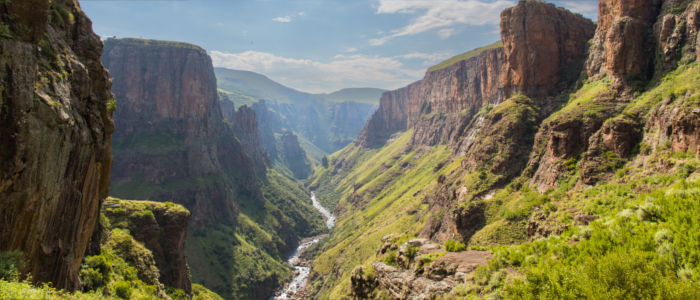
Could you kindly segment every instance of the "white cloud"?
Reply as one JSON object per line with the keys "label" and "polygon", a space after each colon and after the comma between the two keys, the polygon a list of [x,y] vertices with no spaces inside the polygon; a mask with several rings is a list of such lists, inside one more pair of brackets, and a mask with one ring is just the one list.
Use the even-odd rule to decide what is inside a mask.
{"label": "white cloud", "polygon": [[358,51],[358,49],[353,47],[349,47],[347,48],[346,48],[342,51],[348,53],[353,53]]}
{"label": "white cloud", "polygon": [[480,0],[379,0],[379,5],[376,12],[380,14],[421,14],[407,25],[401,28],[394,30],[388,35],[370,40],[370,44],[376,46],[381,45],[393,38],[418,34],[437,29],[440,37],[444,39],[452,35],[455,26],[460,24],[475,25],[498,24],[500,13],[503,9],[515,5],[515,1],[509,0],[486,1]]}
{"label": "white cloud", "polygon": [[306,12],[305,11],[301,11],[296,14],[299,16],[305,16],[306,14]]}
{"label": "white cloud", "polygon": [[431,54],[419,52],[411,52],[403,55],[395,56],[395,58],[402,59],[414,59],[423,60],[423,65],[428,65],[436,63],[444,60],[454,55],[448,52],[431,53]]}
{"label": "white cloud", "polygon": [[287,23],[291,22],[291,17],[289,16],[285,16],[283,17],[277,17],[272,19],[273,21],[283,23]]}
{"label": "white cloud", "polygon": [[415,59],[440,60],[434,55],[415,53],[392,57],[386,57],[357,54],[337,55],[327,62],[323,62],[306,59],[287,58],[270,53],[254,51],[247,51],[239,53],[229,53],[217,51],[212,51],[211,56],[215,66],[234,69],[245,70],[261,73],[278,82],[297,89],[310,92],[328,92],[343,88],[350,87],[370,86],[389,89],[399,88],[422,77],[426,69],[414,69],[406,67],[401,60],[414,58]]}
{"label": "white cloud", "polygon": [[438,31],[438,36],[442,39],[446,39],[450,37],[454,32],[454,28],[443,28]]}

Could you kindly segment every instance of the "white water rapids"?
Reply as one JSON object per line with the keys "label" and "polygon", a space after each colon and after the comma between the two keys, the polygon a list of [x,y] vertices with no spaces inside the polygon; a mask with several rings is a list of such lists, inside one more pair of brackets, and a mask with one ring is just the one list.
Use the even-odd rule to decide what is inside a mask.
{"label": "white water rapids", "polygon": [[[275,300],[300,299],[299,297],[295,297],[298,292],[305,288],[310,272],[310,267],[306,261],[300,259],[300,254],[307,248],[320,241],[320,237],[311,237],[313,238],[304,239],[287,261],[287,263],[295,267],[295,276],[291,282],[283,289],[281,293],[273,298]],[[335,217],[324,207],[320,203],[317,199],[314,192],[311,192],[311,198],[313,206],[324,216],[326,225],[330,230],[335,224]]]}

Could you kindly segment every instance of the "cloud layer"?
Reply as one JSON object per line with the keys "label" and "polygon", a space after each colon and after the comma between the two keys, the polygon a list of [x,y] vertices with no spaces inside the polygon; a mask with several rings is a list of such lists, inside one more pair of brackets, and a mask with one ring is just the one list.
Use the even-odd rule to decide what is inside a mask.
{"label": "cloud layer", "polygon": [[398,29],[392,30],[390,34],[370,40],[370,44],[376,46],[381,45],[394,38],[404,36],[413,35],[435,30],[441,39],[446,39],[452,35],[456,25],[475,25],[498,24],[500,13],[503,9],[515,5],[515,1],[501,0],[489,2],[477,0],[380,0],[376,13],[381,14],[420,14],[410,24]]}
{"label": "cloud layer", "polygon": [[429,65],[450,57],[449,53],[428,54],[416,52],[390,57],[373,56],[358,54],[338,54],[326,63],[307,59],[298,59],[279,56],[270,53],[254,51],[248,51],[237,53],[229,53],[217,51],[210,52],[214,66],[240,70],[246,70],[261,73],[285,85],[304,91],[317,93],[322,92],[329,92],[343,88],[352,87],[375,87],[389,89],[399,88],[411,82],[421,78],[425,71],[425,67],[415,69],[407,67],[402,61],[409,60],[422,60],[424,65]]}

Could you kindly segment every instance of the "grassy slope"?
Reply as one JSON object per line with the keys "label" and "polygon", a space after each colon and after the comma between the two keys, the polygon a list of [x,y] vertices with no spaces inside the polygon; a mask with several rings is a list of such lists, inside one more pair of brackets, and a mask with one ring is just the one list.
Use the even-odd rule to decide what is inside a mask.
{"label": "grassy slope", "polygon": [[[613,177],[590,188],[576,184],[581,174],[575,160],[566,163],[571,172],[563,178],[557,188],[541,194],[528,186],[529,178],[522,175],[496,191],[490,199],[484,200],[486,223],[467,243],[471,248],[491,250],[497,255],[490,265],[479,269],[473,281],[458,287],[457,294],[466,298],[491,296],[517,298],[614,298],[659,297],[673,299],[697,298],[700,292],[700,202],[700,161],[694,153],[673,153],[668,146],[661,146],[627,160],[611,157],[610,165],[617,169]],[[425,195],[432,195],[437,176],[460,170],[460,159],[441,147],[434,147],[417,159],[415,153],[401,154],[410,138],[410,131],[384,148],[367,150],[349,146],[330,157],[332,162],[344,159],[348,162],[343,172],[317,167],[310,186],[317,189],[322,201],[344,213],[329,239],[317,250],[319,254],[314,263],[315,280],[311,284],[323,299],[336,299],[348,293],[350,271],[357,265],[366,265],[373,260],[382,236],[389,233],[413,235],[423,227],[426,206],[420,201]],[[700,63],[680,68],[659,81],[659,85],[640,95],[625,107],[592,101],[595,96],[609,92],[609,83],[606,79],[588,83],[570,97],[569,103],[544,122],[562,119],[594,117],[607,108],[622,111],[607,121],[638,115],[646,119],[650,111],[665,99],[675,99],[689,109],[700,106]],[[528,219],[535,210],[546,214],[545,226],[561,227],[564,233],[532,242],[526,242],[525,229]],[[492,173],[482,177],[465,174],[460,180],[467,186],[477,187],[489,181]],[[599,219],[588,226],[579,225],[573,220],[576,213],[591,214]],[[354,184],[358,186],[355,195],[363,195],[366,202],[351,204]],[[446,167],[434,173],[430,166],[445,159]],[[406,170],[398,167],[408,160],[412,162]]]}
{"label": "grassy slope", "polygon": [[[292,277],[291,268],[285,263],[288,253],[281,253],[280,249],[293,247],[296,245],[287,245],[284,240],[290,235],[312,236],[322,233],[325,229],[322,216],[311,206],[311,202],[305,189],[297,183],[271,169],[270,168],[262,185],[262,191],[265,199],[264,203],[244,197],[237,199],[240,214],[235,228],[221,225],[203,232],[193,232],[187,236],[188,263],[203,265],[210,261],[200,259],[206,257],[217,257],[217,263],[206,265],[206,272],[192,274],[192,282],[208,282],[212,290],[219,291],[227,282],[232,285],[232,298],[243,299],[255,291],[258,285],[279,285]],[[304,224],[305,220],[309,220],[311,224]]]}
{"label": "grassy slope", "polygon": [[386,91],[386,90],[374,88],[349,88],[336,91],[329,94],[321,94],[320,96],[327,101],[332,102],[350,102],[365,103],[369,104],[378,105],[382,93]]}
{"label": "grassy slope", "polygon": [[[451,152],[443,146],[435,148],[428,152],[420,153],[414,151],[403,153],[410,139],[412,131],[405,133],[382,150],[366,153],[352,145],[331,157],[331,161],[341,158],[355,159],[357,167],[340,176],[329,176],[329,170],[322,170],[314,183],[322,187],[332,186],[335,188],[323,190],[321,200],[330,205],[328,200],[333,194],[342,196],[337,204],[339,210],[349,211],[338,224],[313,264],[314,271],[325,277],[325,281],[314,281],[314,289],[320,290],[326,299],[338,299],[347,292],[350,273],[355,266],[371,262],[382,236],[392,233],[415,235],[422,227],[427,206],[421,202],[421,197],[413,196],[431,188],[435,183],[437,176],[455,169],[459,164],[452,164],[441,169],[437,174],[434,170],[435,166],[446,159]],[[355,192],[369,200],[361,209],[351,210],[355,206],[349,196],[354,187],[358,187]]]}
{"label": "grassy slope", "polygon": [[460,61],[473,57],[486,50],[498,48],[503,47],[503,43],[500,41],[497,42],[490,45],[479,48],[457,55],[446,60],[428,69],[429,72],[439,70],[452,65]]}

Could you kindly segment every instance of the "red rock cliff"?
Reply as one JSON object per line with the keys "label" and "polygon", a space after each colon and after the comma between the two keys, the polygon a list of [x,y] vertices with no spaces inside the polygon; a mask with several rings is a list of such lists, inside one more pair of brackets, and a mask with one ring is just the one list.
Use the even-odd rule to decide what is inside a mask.
{"label": "red rock cliff", "polygon": [[585,60],[588,40],[593,37],[596,28],[593,22],[579,15],[547,3],[520,1],[517,6],[504,10],[501,14],[501,37],[503,41],[506,61],[502,75],[502,84],[507,99],[517,93],[522,93],[531,97],[549,96],[559,94],[563,88],[579,77],[580,69],[576,67],[582,65]]}
{"label": "red rock cliff", "polygon": [[0,251],[19,250],[23,252],[28,262],[22,272],[31,274],[35,282],[51,282],[55,287],[72,290],[79,286],[78,270],[88,242],[97,221],[101,200],[107,196],[111,161],[111,134],[114,128],[108,104],[112,98],[108,76],[100,61],[102,43],[99,37],[92,32],[91,23],[74,0],[23,0],[19,1],[5,1],[0,7],[1,24],[9,26],[9,32],[0,36],[0,92],[0,220]]}
{"label": "red rock cliff", "polygon": [[211,60],[204,50],[196,46],[182,43],[131,39],[106,40],[103,60],[113,79],[113,91],[116,95],[119,107],[115,113],[116,130],[114,136],[114,167],[112,171],[112,195],[130,199],[147,199],[161,201],[170,201],[182,204],[192,212],[192,223],[196,227],[215,222],[234,223],[237,214],[228,181],[220,179],[226,173],[241,177],[241,186],[253,185],[254,176],[243,177],[251,169],[251,163],[230,129],[224,123],[216,92],[216,83]]}
{"label": "red rock cliff", "polygon": [[417,123],[421,114],[434,113],[455,113],[465,110],[476,112],[482,106],[486,104],[494,104],[502,101],[502,95],[500,87],[500,74],[504,57],[502,49],[486,50],[468,59],[464,60],[442,69],[426,73],[424,79],[408,86],[397,90],[386,92],[381,96],[379,108],[369,120],[357,139],[356,143],[369,147],[382,145],[393,132],[409,129]]}

